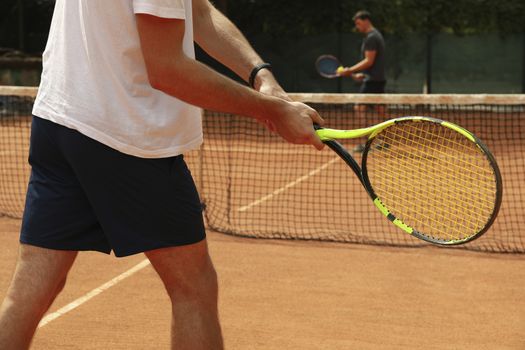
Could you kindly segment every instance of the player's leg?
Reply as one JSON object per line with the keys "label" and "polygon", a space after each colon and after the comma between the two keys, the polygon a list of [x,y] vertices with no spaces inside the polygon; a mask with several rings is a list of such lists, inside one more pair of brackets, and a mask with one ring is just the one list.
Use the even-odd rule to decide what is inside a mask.
{"label": "player's leg", "polygon": [[28,349],[39,322],[65,284],[67,274],[75,259],[77,252],[73,251],[63,251],[46,249],[24,244],[20,244],[19,255],[14,275],[9,288],[0,308],[0,349],[7,350],[15,350]]}
{"label": "player's leg", "polygon": [[162,280],[172,303],[172,324],[171,329],[173,349],[209,350],[222,349],[223,345],[217,307],[218,295],[218,289],[217,276],[208,252],[206,239],[200,242],[190,245],[153,250],[145,253]]}
{"label": "player's leg", "polygon": [[[375,82],[374,93],[385,93],[385,89],[386,81],[377,81],[379,82]],[[381,116],[385,116],[386,110],[386,106],[383,104],[379,104],[375,106],[375,110],[377,114]]]}
{"label": "player's leg", "polygon": [[[353,108],[356,116],[356,118],[365,118],[365,116],[368,106],[365,104],[355,104]],[[361,80],[361,87],[360,85],[359,93],[368,93],[368,89],[369,83],[366,81]]]}
{"label": "player's leg", "polygon": [[377,114],[378,115],[384,117],[386,112],[386,106],[384,104],[380,104],[380,105],[375,106],[375,110]]}
{"label": "player's leg", "polygon": [[361,113],[363,114],[365,113],[367,109],[367,105],[365,104],[355,104],[354,107],[354,112],[361,114]]}
{"label": "player's leg", "polygon": [[163,158],[141,158],[116,151],[73,130],[63,129],[60,134],[68,148],[64,148],[64,153],[81,184],[109,243],[116,256],[120,257],[145,252],[162,279],[173,302],[174,334],[173,339],[178,349],[212,349],[221,347],[221,337],[217,317],[217,279],[207,251],[201,203],[193,179],[182,155]]}
{"label": "player's leg", "polygon": [[[360,93],[369,94],[380,94],[385,93],[385,89],[386,81],[363,81],[363,82],[360,88]],[[354,104],[354,111],[358,117],[365,117],[366,113],[372,110],[378,115],[384,116],[386,111],[385,105],[379,104],[373,105],[361,104]]]}
{"label": "player's leg", "polygon": [[63,156],[63,150],[76,146],[65,143],[60,131],[66,128],[39,118],[33,118],[29,158],[32,168],[27,193],[20,237],[21,246],[14,276],[0,311],[0,349],[26,349],[29,345],[38,323],[64,285],[67,274],[79,250],[97,250],[109,253],[110,249],[107,241],[75,174]]}

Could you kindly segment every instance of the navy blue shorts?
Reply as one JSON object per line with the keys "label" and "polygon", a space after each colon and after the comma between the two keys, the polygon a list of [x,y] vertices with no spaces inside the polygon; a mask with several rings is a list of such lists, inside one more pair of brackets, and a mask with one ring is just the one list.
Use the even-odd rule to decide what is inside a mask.
{"label": "navy blue shorts", "polygon": [[385,93],[385,91],[386,81],[364,81],[361,85],[360,89],[360,93]]}
{"label": "navy blue shorts", "polygon": [[27,194],[20,239],[22,243],[51,249],[80,251],[91,250],[109,253],[113,250],[116,256],[125,256],[159,248],[197,243],[205,238],[202,209],[196,188],[182,155],[174,157],[153,159],[140,158],[124,154],[102,144],[76,131],[34,116],[32,125],[29,161],[32,167]]}

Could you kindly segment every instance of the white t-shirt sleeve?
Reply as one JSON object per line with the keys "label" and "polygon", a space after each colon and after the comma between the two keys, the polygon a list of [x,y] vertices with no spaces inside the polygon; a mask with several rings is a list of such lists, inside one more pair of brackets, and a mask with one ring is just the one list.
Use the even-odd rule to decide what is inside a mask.
{"label": "white t-shirt sleeve", "polygon": [[135,14],[141,13],[144,14],[148,14],[163,18],[181,19],[185,19],[185,15],[184,0],[133,0],[133,10]]}

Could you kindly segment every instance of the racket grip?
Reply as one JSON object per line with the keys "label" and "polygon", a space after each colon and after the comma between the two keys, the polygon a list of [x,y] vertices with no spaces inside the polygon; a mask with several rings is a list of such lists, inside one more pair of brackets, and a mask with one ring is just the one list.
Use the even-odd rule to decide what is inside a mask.
{"label": "racket grip", "polygon": [[313,126],[314,130],[318,130],[323,129],[321,126],[316,123],[313,123]]}

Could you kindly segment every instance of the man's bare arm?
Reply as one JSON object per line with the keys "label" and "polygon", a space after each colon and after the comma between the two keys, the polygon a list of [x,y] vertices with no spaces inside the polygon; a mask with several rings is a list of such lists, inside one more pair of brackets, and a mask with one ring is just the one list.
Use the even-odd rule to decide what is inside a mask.
{"label": "man's bare arm", "polygon": [[218,111],[239,114],[254,118],[264,123],[269,120],[281,136],[291,143],[311,144],[320,149],[324,146],[313,131],[312,121],[319,123],[323,122],[317,112],[304,104],[293,102],[288,102],[282,99],[259,93],[228,78],[214,71],[205,65],[185,55],[182,47],[185,27],[184,20],[166,19],[144,14],[137,14],[137,24],[143,53],[150,83],[155,88],[189,103],[200,107]]}
{"label": "man's bare arm", "polygon": [[345,67],[342,71],[338,72],[343,76],[350,76],[354,73],[362,71],[367,69],[373,65],[375,61],[376,53],[378,52],[374,51],[365,51],[365,58],[353,66],[349,67]]}
{"label": "man's bare arm", "polygon": [[[195,41],[211,56],[235,72],[238,76],[247,81],[252,70],[255,66],[263,62],[261,58],[255,51],[237,27],[207,0],[193,0],[193,8],[194,30]],[[258,72],[255,79],[255,89],[262,92],[288,99],[287,95],[277,82],[272,73],[268,69],[263,69]]]}

